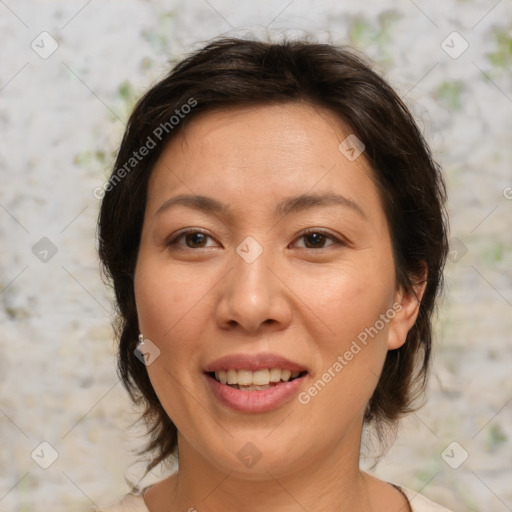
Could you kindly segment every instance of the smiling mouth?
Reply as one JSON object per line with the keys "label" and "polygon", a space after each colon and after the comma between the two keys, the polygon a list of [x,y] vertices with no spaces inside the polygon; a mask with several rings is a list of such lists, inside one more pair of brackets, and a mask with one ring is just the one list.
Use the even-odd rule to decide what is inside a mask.
{"label": "smiling mouth", "polygon": [[283,383],[293,381],[303,376],[308,372],[304,371],[300,372],[277,368],[269,368],[255,371],[240,369],[221,370],[213,372],[207,372],[207,374],[218,382],[238,390],[247,391],[261,391],[269,389]]}

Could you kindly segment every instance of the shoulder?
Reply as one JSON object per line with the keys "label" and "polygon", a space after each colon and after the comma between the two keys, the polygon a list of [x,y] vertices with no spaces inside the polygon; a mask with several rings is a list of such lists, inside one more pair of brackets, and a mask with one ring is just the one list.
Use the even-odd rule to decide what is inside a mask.
{"label": "shoulder", "polygon": [[411,490],[400,486],[401,491],[406,495],[410,503],[411,508],[412,512],[451,512],[451,511],[442,506],[435,503],[431,501],[422,495]]}
{"label": "shoulder", "polygon": [[102,506],[94,510],[93,512],[149,512],[146,506],[143,498],[141,494],[133,492],[128,494],[127,494],[117,503],[113,505],[106,506]]}

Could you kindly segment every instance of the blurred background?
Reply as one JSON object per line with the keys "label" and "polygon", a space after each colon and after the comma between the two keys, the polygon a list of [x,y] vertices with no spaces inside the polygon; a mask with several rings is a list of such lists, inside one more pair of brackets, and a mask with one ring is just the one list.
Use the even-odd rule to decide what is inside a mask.
{"label": "blurred background", "polygon": [[[445,173],[449,195],[451,253],[446,270],[446,286],[436,322],[435,358],[427,405],[402,422],[396,442],[382,461],[368,448],[361,464],[387,480],[412,488],[456,511],[512,511],[512,384],[511,380],[512,282],[512,173],[511,169],[512,79],[512,5],[505,1],[371,1],[367,2],[279,0],[268,2],[212,0],[136,0],[0,1],[0,118],[2,138],[0,158],[0,511],[79,511],[116,500],[129,489],[126,480],[138,482],[143,467],[132,452],[142,445],[142,430],[133,426],[137,415],[115,373],[115,343],[110,325],[112,293],[100,279],[95,234],[99,202],[92,192],[107,179],[128,116],[137,98],[168,71],[169,64],[217,35],[290,37],[311,36],[314,40],[354,46],[365,52],[408,104]],[[159,476],[156,470],[141,485]]]}

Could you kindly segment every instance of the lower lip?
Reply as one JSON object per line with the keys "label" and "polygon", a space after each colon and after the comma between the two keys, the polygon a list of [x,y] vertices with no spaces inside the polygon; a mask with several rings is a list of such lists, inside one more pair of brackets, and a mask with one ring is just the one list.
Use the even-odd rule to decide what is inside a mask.
{"label": "lower lip", "polygon": [[214,395],[225,405],[237,411],[249,413],[255,413],[271,411],[280,407],[296,395],[306,375],[300,377],[290,382],[283,382],[265,390],[243,391],[221,383],[209,375],[205,374],[208,383]]}

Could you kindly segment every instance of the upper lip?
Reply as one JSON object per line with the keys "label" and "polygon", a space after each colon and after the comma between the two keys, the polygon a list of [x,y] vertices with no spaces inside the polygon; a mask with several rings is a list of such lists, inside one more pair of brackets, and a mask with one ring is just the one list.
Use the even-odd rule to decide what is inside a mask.
{"label": "upper lip", "polygon": [[257,354],[234,354],[225,356],[210,363],[205,367],[204,371],[208,373],[223,370],[233,369],[238,370],[242,369],[254,371],[261,369],[276,368],[301,372],[306,371],[306,368],[302,365],[277,354],[269,353],[261,353]]}

